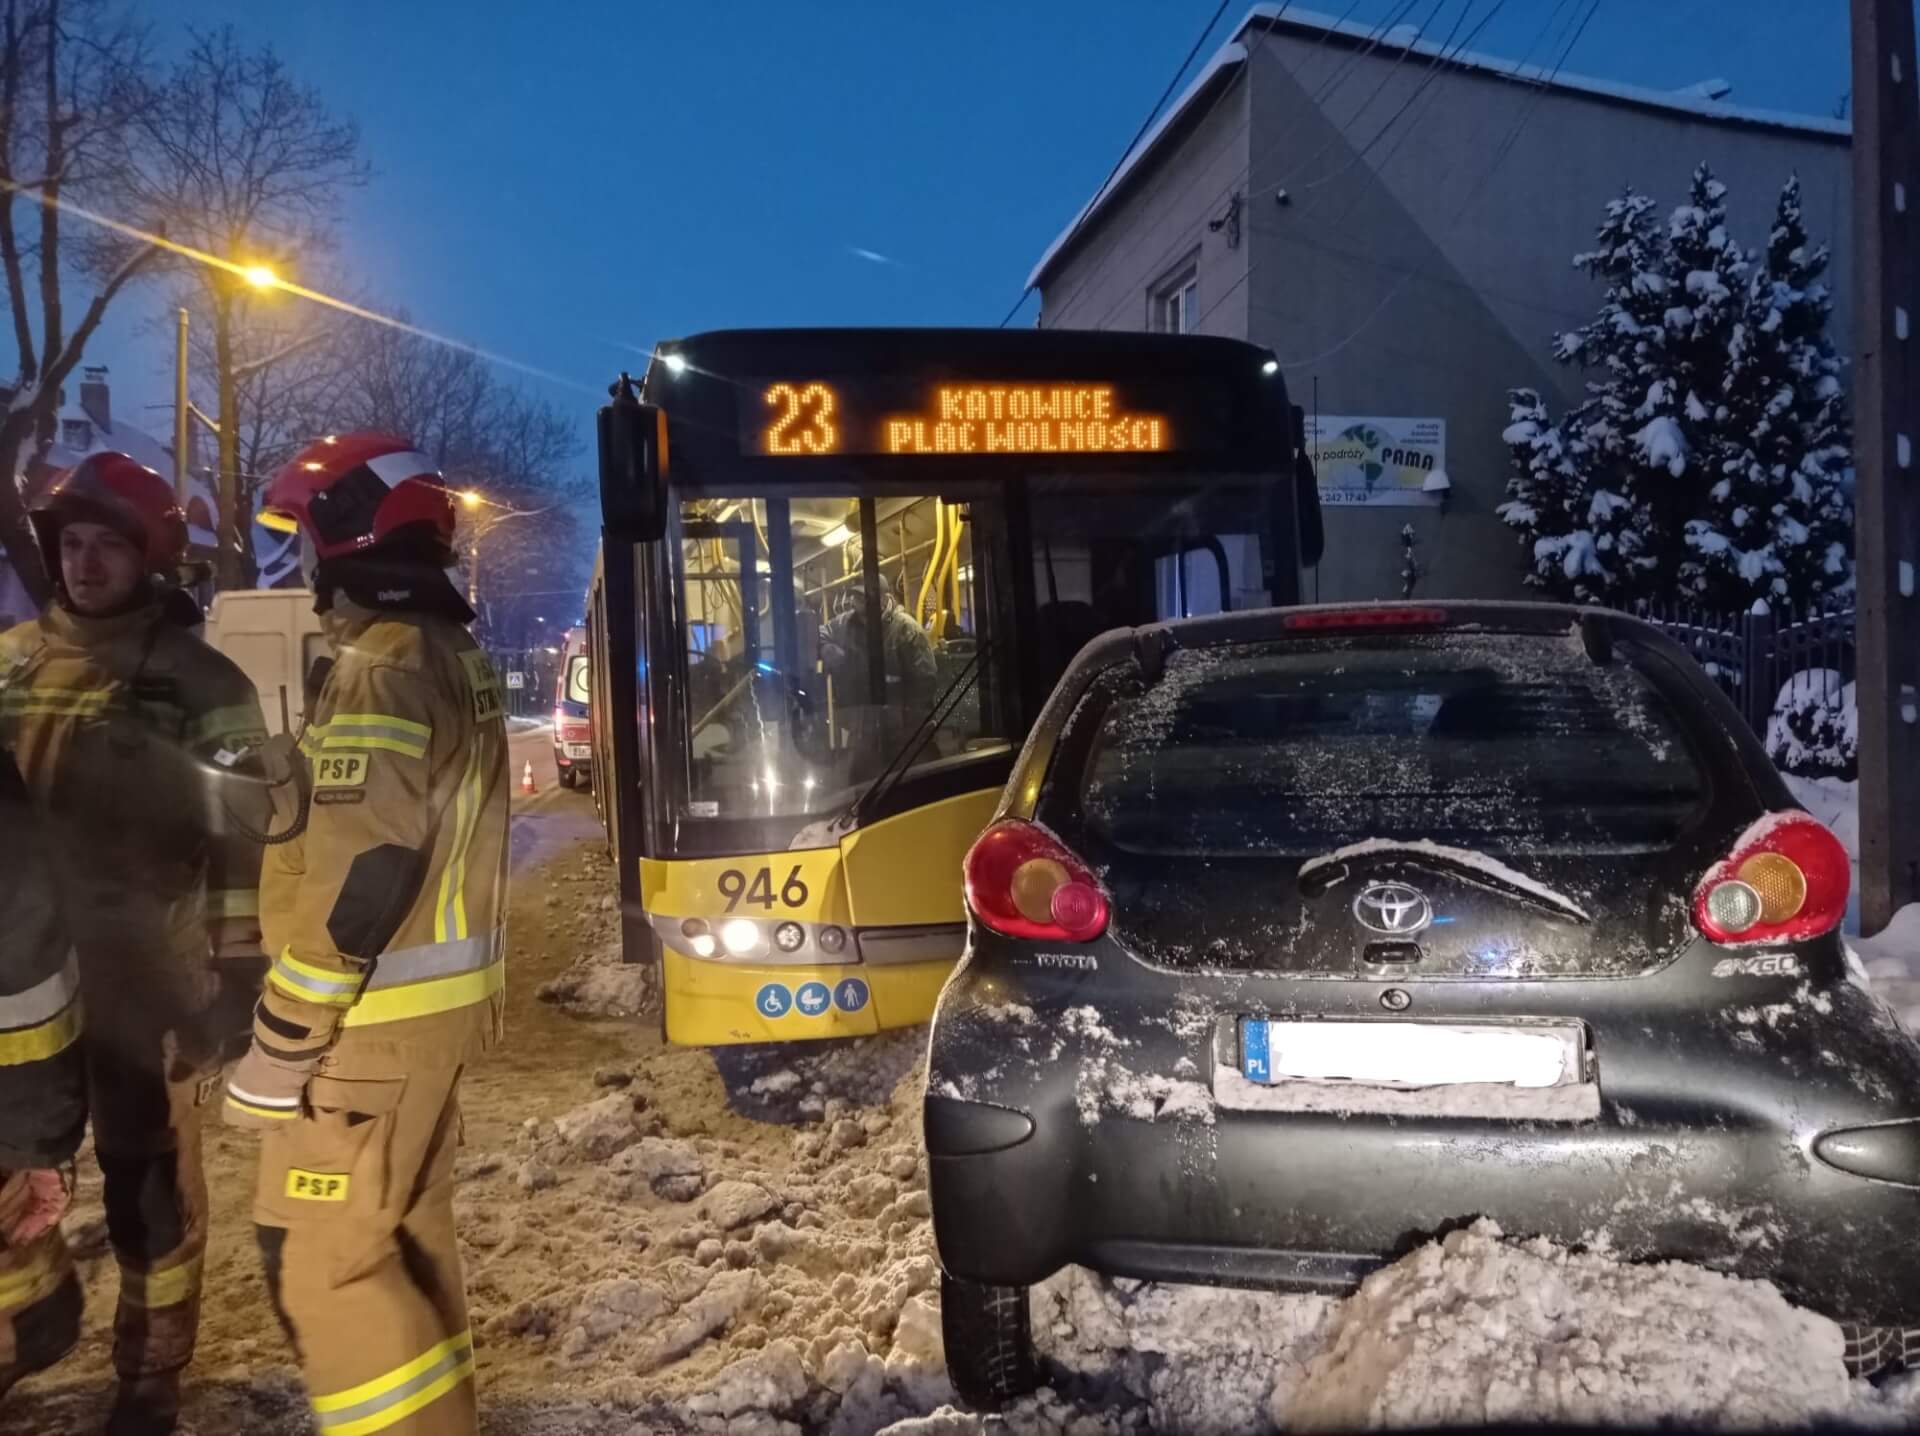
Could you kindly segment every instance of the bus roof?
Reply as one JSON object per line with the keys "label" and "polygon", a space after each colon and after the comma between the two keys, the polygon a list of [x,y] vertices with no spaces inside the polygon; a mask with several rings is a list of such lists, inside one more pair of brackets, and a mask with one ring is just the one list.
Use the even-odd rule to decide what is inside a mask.
{"label": "bus roof", "polygon": [[742,359],[765,362],[778,357],[835,364],[842,372],[889,372],[906,366],[985,362],[1044,365],[1049,361],[1081,364],[1097,358],[1128,364],[1174,361],[1201,367],[1258,368],[1274,355],[1268,350],[1235,338],[1109,330],[879,327],[790,327],[707,331],[658,344],[648,371],[649,382],[671,354],[696,367],[711,364],[728,367]]}

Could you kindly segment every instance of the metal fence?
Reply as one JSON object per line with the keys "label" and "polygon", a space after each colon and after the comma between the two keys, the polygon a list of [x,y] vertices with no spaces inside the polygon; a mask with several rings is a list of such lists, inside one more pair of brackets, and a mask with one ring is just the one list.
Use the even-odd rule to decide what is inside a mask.
{"label": "metal fence", "polygon": [[1769,720],[1781,691],[1796,674],[1808,673],[1811,693],[1838,707],[1845,686],[1856,681],[1855,611],[1852,607],[1798,612],[1755,612],[1733,615],[1703,611],[1683,605],[1644,604],[1638,613],[1687,648],[1741,711],[1754,731],[1765,740]]}

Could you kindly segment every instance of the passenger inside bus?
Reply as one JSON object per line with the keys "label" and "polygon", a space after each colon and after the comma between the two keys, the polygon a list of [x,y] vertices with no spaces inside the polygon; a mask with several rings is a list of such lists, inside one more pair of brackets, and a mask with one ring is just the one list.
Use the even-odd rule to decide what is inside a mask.
{"label": "passenger inside bus", "polygon": [[1045,693],[1085,642],[1107,628],[1265,604],[1263,543],[1256,533],[1208,533],[1214,515],[1193,507],[1170,513],[1159,499],[1111,493],[1094,505],[1078,490],[1041,494],[1032,509],[1034,633],[994,635],[988,571],[993,546],[975,543],[976,508],[930,496],[830,497],[804,495],[683,501],[677,553],[686,639],[686,815],[698,818],[802,818],[838,814],[879,775],[1003,742],[1010,729],[1008,682],[1020,664],[1034,693]]}

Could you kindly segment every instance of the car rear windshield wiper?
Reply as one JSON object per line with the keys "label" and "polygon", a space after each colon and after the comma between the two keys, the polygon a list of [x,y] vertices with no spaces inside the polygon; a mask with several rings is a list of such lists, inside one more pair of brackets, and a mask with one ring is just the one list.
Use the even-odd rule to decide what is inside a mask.
{"label": "car rear windshield wiper", "polygon": [[1396,862],[1462,877],[1476,884],[1543,907],[1582,924],[1592,923],[1590,914],[1570,898],[1483,853],[1422,840],[1369,839],[1308,860],[1302,864],[1298,874],[1302,894],[1315,899],[1361,869]]}

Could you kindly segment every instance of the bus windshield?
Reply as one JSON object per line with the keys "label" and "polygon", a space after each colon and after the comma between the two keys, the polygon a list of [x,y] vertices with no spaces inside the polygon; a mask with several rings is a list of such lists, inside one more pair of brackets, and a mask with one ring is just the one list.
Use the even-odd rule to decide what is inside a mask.
{"label": "bus windshield", "polygon": [[838,813],[910,747],[923,764],[1006,741],[993,696],[1000,684],[991,660],[980,661],[989,626],[968,508],[936,497],[766,496],[683,498],[669,547],[684,666],[684,730],[677,802],[682,819],[813,819]]}

